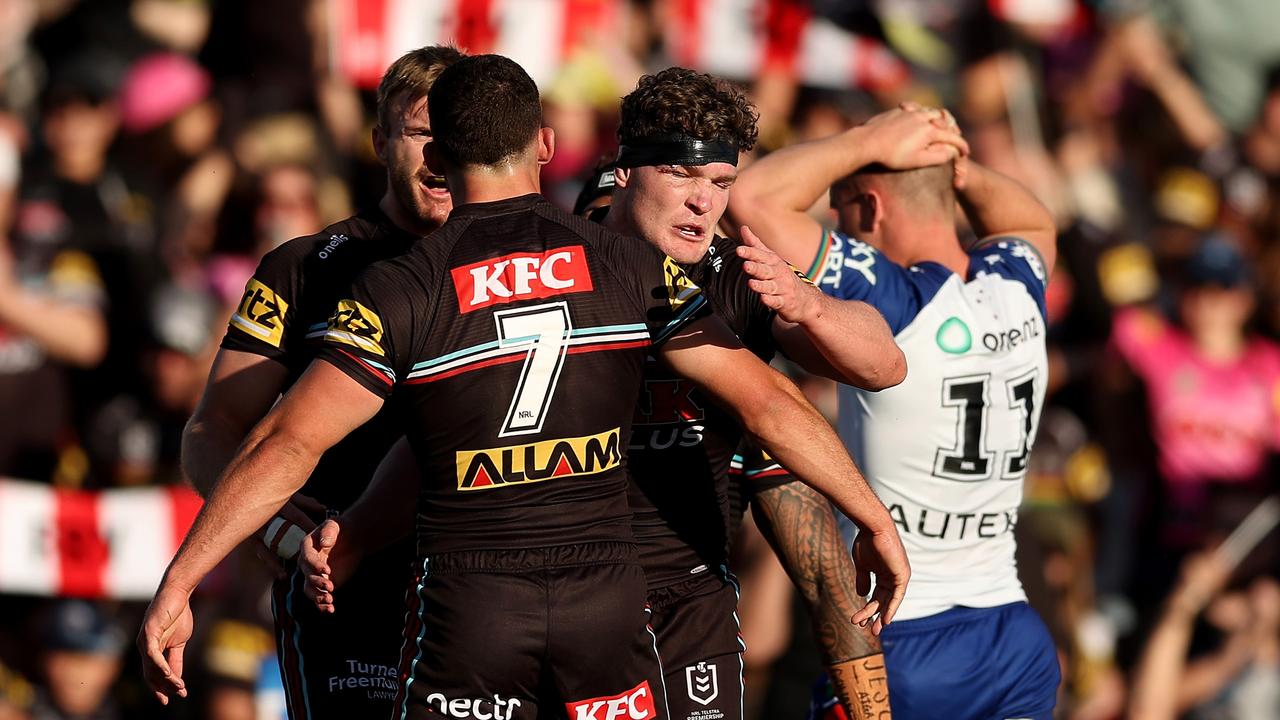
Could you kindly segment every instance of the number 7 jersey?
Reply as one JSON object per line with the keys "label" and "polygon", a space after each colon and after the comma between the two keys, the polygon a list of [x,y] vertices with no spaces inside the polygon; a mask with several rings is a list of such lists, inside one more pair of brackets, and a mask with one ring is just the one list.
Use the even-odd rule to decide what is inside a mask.
{"label": "number 7 jersey", "polygon": [[907,359],[908,373],[903,384],[876,393],[840,386],[839,433],[895,521],[913,567],[912,579],[897,618],[910,619],[933,615],[954,606],[991,607],[1026,599],[1016,571],[1014,531],[1031,449],[1045,393],[1047,366],[1045,343],[1045,269],[1036,249],[1025,241],[1010,237],[992,240],[969,252],[968,277],[960,277],[938,263],[926,262],[907,268],[893,263],[869,245],[834,231],[828,234],[811,273],[821,290],[839,298],[865,301],[882,311]]}
{"label": "number 7 jersey", "polygon": [[631,515],[626,496],[626,448],[646,355],[688,323],[711,312],[700,291],[673,262],[652,247],[556,209],[537,195],[457,206],[445,225],[400,257],[375,264],[361,275],[330,321],[322,357],[398,410],[421,471],[418,522],[419,553],[510,549],[631,540]]}

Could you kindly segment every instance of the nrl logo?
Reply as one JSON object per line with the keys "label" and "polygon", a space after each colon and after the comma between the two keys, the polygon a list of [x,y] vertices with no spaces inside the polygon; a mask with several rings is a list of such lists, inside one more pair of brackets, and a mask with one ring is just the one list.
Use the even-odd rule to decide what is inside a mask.
{"label": "nrl logo", "polygon": [[716,664],[708,664],[700,661],[696,666],[689,666],[685,668],[687,691],[690,699],[702,705],[707,706],[718,696],[718,678]]}

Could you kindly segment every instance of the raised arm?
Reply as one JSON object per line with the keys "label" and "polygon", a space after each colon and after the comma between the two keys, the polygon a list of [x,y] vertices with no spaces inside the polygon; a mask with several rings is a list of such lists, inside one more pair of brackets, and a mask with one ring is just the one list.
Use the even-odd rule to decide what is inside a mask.
{"label": "raised arm", "polygon": [[811,611],[815,638],[818,642],[840,701],[852,720],[878,720],[889,711],[888,684],[880,642],[870,630],[853,623],[851,619],[864,605],[864,601],[856,592],[856,570],[847,551],[829,501],[807,486],[795,481],[757,491],[752,500],[753,515],[758,528],[769,543]]}
{"label": "raised arm", "polygon": [[807,268],[812,264],[821,240],[821,225],[806,213],[835,182],[868,164],[880,163],[897,170],[939,164],[953,159],[958,151],[968,153],[967,145],[956,129],[941,126],[931,121],[937,115],[929,111],[894,109],[876,116],[866,123],[831,137],[791,146],[772,153],[748,166],[740,173],[730,194],[728,214],[734,226],[748,225],[781,256],[798,267]]}
{"label": "raised arm", "polygon": [[325,361],[316,361],[268,415],[252,430],[215,486],[171,564],[145,617],[138,638],[146,680],[163,703],[173,694],[186,695],[182,676],[182,652],[192,630],[189,599],[196,586],[232,549],[265,523],[303,485],[324,451],[375,415],[384,401]]}
{"label": "raised arm", "polygon": [[888,624],[900,603],[911,571],[895,527],[883,503],[874,495],[825,418],[807,401],[791,381],[746,350],[722,322],[712,316],[693,323],[661,347],[661,358],[677,373],[695,382],[713,399],[735,416],[750,438],[803,481],[826,496],[862,529],[857,591],[864,593],[870,591],[870,571],[876,574],[875,596],[860,613],[861,620],[879,612],[881,624]]}
{"label": "raised arm", "polygon": [[965,158],[956,160],[956,182],[957,198],[975,231],[982,241],[1004,236],[1015,236],[1030,242],[1040,254],[1044,262],[1046,274],[1051,274],[1056,257],[1056,227],[1052,214],[1032,193],[1016,181]]}

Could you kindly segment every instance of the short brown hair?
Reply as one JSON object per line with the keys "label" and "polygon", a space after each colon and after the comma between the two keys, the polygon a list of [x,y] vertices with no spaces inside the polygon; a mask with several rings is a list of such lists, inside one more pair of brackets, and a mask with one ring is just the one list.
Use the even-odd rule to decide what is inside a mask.
{"label": "short brown hair", "polygon": [[386,70],[377,89],[376,102],[378,124],[385,131],[390,131],[392,105],[406,97],[415,101],[426,96],[443,70],[463,57],[462,53],[451,45],[438,46],[427,46],[409,51],[394,61]]}
{"label": "short brown hair", "polygon": [[655,74],[643,76],[634,90],[622,99],[619,139],[623,145],[638,139],[680,134],[706,141],[722,141],[736,144],[740,151],[750,150],[756,143],[758,113],[749,100],[732,85],[725,80],[684,68],[672,67]]}
{"label": "short brown hair", "polygon": [[867,165],[837,182],[833,189],[837,192],[861,192],[872,184],[892,193],[909,206],[924,211],[940,211],[953,214],[955,205],[955,194],[953,185],[954,163],[948,162],[941,164],[906,170],[895,170],[878,163]]}
{"label": "short brown hair", "polygon": [[428,110],[436,146],[446,161],[456,166],[496,166],[510,161],[525,151],[535,139],[542,126],[541,102],[537,86],[521,66],[509,58],[491,54],[465,57],[453,64],[441,74],[429,92]]}

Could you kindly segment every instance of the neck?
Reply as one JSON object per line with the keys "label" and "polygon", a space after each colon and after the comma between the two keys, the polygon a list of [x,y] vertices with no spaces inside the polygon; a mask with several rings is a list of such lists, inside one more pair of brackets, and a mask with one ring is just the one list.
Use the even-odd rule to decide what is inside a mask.
{"label": "neck", "polygon": [[428,235],[439,226],[433,222],[421,219],[413,213],[406,210],[389,188],[379,202],[378,207],[397,228],[410,234],[422,236]]}
{"label": "neck", "polygon": [[850,235],[867,241],[883,253],[888,259],[901,266],[908,267],[924,262],[934,262],[942,265],[963,278],[968,274],[969,257],[960,244],[953,222],[938,220],[913,220],[909,223],[897,225],[882,222],[879,231],[874,238],[860,237],[855,233]]}
{"label": "neck", "polygon": [[1243,354],[1245,346],[1245,339],[1242,334],[1232,327],[1211,327],[1201,329],[1193,334],[1193,340],[1201,355],[1212,362],[1221,363],[1228,363],[1237,360]]}
{"label": "neck", "polygon": [[614,232],[627,236],[637,236],[635,226],[626,210],[626,204],[623,190],[616,190],[609,207],[609,211],[604,218],[603,225]]}
{"label": "neck", "polygon": [[463,171],[446,173],[446,178],[455,206],[472,203],[492,202],[534,193],[540,193],[540,165],[522,163],[514,165],[505,165],[493,167],[469,167]]}

